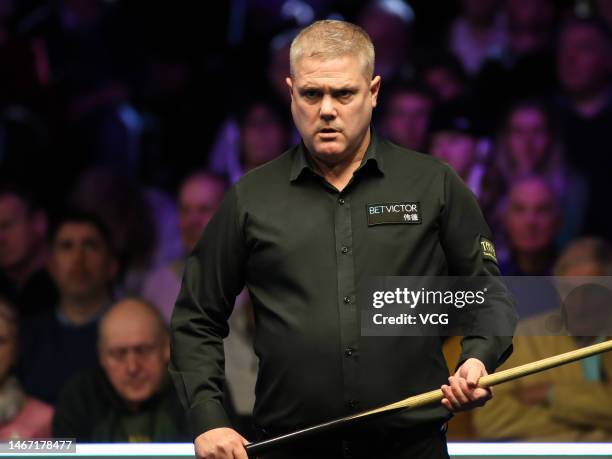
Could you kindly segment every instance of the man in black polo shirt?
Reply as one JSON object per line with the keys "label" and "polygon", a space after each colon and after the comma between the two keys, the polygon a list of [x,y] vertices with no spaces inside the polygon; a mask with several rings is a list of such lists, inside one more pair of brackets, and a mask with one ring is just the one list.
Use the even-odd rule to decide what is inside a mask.
{"label": "man in black polo shirt", "polygon": [[[376,106],[381,77],[372,77],[374,49],[366,33],[350,23],[321,20],[301,32],[291,46],[291,77],[286,79],[292,95],[292,115],[304,142],[268,164],[249,173],[230,190],[186,264],[185,275],[172,320],[173,350],[170,370],[194,428],[196,455],[202,458],[246,458],[243,445],[248,441],[232,429],[222,405],[223,377],[223,342],[235,297],[246,283],[251,295],[256,316],[255,349],[260,359],[254,418],[263,435],[277,434],[388,403],[441,385],[446,396],[441,405],[390,416],[374,424],[363,426],[272,457],[374,457],[381,458],[448,457],[442,426],[452,412],[483,404],[492,394],[474,385],[479,377],[496,368],[509,354],[511,338],[472,335],[463,339],[461,365],[449,384],[439,337],[367,337],[360,334],[357,286],[368,276],[494,276],[499,274],[487,227],[473,195],[451,169],[434,158],[405,150],[377,137],[370,129],[372,110]],[[494,320],[514,323],[516,317],[510,301],[500,297],[493,309]]]}

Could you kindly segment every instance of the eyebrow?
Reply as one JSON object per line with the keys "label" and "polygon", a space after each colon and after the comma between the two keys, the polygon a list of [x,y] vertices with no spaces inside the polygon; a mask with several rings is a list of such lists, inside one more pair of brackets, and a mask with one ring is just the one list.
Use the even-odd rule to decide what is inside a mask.
{"label": "eyebrow", "polygon": [[[342,86],[329,88],[330,92],[334,93],[344,91],[357,92],[359,88],[357,85],[344,85]],[[324,88],[320,86],[317,86],[307,83],[302,86],[298,87],[298,91],[302,92],[303,91],[311,90],[318,91],[324,91]]]}

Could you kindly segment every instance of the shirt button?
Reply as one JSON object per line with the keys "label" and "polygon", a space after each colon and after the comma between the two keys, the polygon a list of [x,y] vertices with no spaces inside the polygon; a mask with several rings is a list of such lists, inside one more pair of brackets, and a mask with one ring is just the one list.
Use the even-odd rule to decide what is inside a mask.
{"label": "shirt button", "polygon": [[345,296],[343,300],[345,304],[349,304],[351,301],[350,297],[349,296]]}
{"label": "shirt button", "polygon": [[340,205],[344,205],[345,204],[345,200],[344,198],[340,198],[339,197],[338,202]]}
{"label": "shirt button", "polygon": [[349,348],[346,349],[345,352],[346,357],[349,357],[353,355],[354,349],[353,349],[349,347]]}
{"label": "shirt button", "polygon": [[343,254],[347,254],[349,251],[348,247],[343,247],[342,246],[341,251]]}
{"label": "shirt button", "polygon": [[354,400],[349,400],[347,403],[349,407],[349,408],[353,409],[357,407],[357,404],[358,402]]}

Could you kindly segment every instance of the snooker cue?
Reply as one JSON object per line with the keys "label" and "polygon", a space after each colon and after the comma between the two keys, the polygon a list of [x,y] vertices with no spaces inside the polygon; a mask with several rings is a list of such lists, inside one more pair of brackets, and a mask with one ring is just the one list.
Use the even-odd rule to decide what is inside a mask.
{"label": "snooker cue", "polygon": [[[400,410],[412,409],[441,401],[443,397],[442,389],[438,389],[420,394],[383,406],[312,426],[265,440],[245,445],[247,455],[252,458],[295,441],[303,439],[312,435],[327,432],[333,429],[345,426],[356,421],[374,417],[379,415],[393,413]],[[569,363],[598,354],[612,350],[612,339],[601,343],[588,346],[565,353],[532,362],[485,376],[481,377],[478,381],[478,387],[486,388]]]}

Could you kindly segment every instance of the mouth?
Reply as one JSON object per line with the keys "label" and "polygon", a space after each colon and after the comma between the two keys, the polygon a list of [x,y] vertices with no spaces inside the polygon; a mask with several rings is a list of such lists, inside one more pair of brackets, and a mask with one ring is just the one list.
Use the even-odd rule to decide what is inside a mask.
{"label": "mouth", "polygon": [[338,131],[336,129],[330,128],[324,128],[319,130],[319,133],[324,134],[336,134]]}

